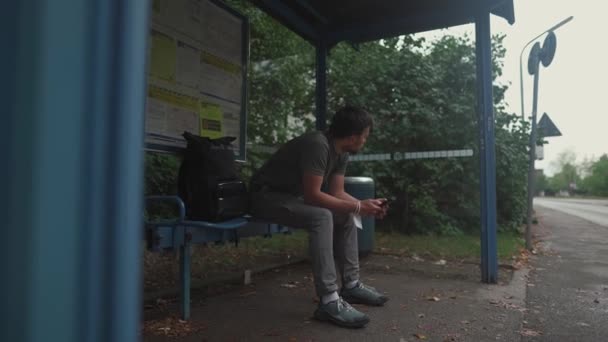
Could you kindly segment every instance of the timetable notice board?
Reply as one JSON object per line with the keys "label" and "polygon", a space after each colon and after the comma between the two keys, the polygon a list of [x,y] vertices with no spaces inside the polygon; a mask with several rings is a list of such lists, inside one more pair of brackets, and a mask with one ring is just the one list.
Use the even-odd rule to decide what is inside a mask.
{"label": "timetable notice board", "polygon": [[246,18],[219,0],[153,0],[151,25],[149,34],[148,67],[148,81],[145,122],[146,144],[150,149],[172,149],[186,146],[181,133],[187,131],[213,138],[224,136],[235,136],[235,153],[238,160],[245,160],[247,97],[246,77],[249,53],[248,44],[249,25]]}

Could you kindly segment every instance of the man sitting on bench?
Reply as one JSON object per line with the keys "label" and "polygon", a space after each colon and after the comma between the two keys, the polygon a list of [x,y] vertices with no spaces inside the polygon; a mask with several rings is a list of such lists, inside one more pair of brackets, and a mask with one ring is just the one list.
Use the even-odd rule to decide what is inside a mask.
{"label": "man sitting on bench", "polygon": [[[319,298],[319,305],[314,314],[315,318],[348,327],[363,327],[370,321],[368,316],[348,305],[354,303],[381,306],[389,299],[373,288],[359,282],[359,271],[357,227],[361,227],[360,215],[383,218],[387,212],[386,199],[371,199],[360,201],[344,192],[344,176],[349,155],[361,151],[373,126],[371,114],[359,108],[348,106],[336,111],[328,132],[312,132],[304,134],[286,143],[272,156],[251,179],[251,213],[256,217],[290,227],[307,229],[309,233],[309,245],[316,291]],[[342,276],[342,290],[338,293],[336,264]],[[337,259],[334,264],[334,252]]]}

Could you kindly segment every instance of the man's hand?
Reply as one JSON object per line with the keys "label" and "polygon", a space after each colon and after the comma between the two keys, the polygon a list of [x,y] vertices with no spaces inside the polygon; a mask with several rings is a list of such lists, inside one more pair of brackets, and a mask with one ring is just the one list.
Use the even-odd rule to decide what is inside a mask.
{"label": "man's hand", "polygon": [[383,203],[381,205],[382,211],[380,214],[375,216],[378,219],[383,219],[386,215],[388,211],[389,208],[388,199],[384,198],[380,198],[382,199],[378,199]]}
{"label": "man's hand", "polygon": [[373,216],[378,218],[378,216],[382,214],[384,210],[382,207],[382,200],[378,199],[369,199],[360,201],[361,203],[360,214],[363,216]]}
{"label": "man's hand", "polygon": [[373,216],[378,219],[383,219],[386,215],[389,208],[388,201],[385,197],[380,199],[370,199],[361,201],[361,205],[360,214],[363,216]]}

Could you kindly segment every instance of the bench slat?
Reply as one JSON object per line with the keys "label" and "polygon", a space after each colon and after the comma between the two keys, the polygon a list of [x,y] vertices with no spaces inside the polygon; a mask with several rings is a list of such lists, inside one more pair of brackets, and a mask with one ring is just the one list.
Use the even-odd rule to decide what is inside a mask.
{"label": "bench slat", "polygon": [[239,228],[245,226],[249,221],[245,218],[241,217],[237,217],[229,220],[218,222],[198,221],[184,220],[180,225],[188,227],[198,227],[218,229],[234,229]]}

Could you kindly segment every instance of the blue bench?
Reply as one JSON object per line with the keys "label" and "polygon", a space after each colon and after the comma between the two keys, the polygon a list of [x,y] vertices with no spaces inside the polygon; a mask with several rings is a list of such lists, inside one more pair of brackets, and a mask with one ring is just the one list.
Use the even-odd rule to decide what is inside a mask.
{"label": "blue bench", "polygon": [[288,228],[276,224],[260,221],[250,216],[244,216],[220,222],[194,221],[186,219],[184,202],[177,196],[146,196],[145,201],[146,209],[151,202],[171,204],[177,208],[179,215],[176,219],[153,221],[148,220],[144,221],[145,236],[148,250],[157,251],[170,248],[177,250],[179,247],[179,270],[180,314],[182,319],[187,320],[190,316],[191,266],[190,245],[198,243],[233,241],[237,242],[240,238],[259,235],[270,236],[276,233],[284,233],[289,232]]}

